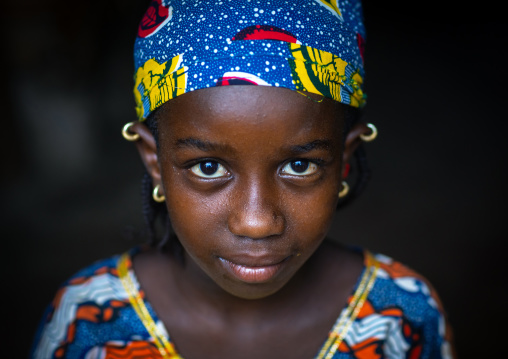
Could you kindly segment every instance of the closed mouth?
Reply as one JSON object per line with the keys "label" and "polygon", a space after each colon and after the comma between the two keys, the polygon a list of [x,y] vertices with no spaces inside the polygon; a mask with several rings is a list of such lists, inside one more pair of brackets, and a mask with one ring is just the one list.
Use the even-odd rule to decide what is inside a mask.
{"label": "closed mouth", "polygon": [[[287,257],[279,261],[269,260],[266,259],[262,260],[257,259],[252,260],[252,264],[241,264],[219,257],[220,261],[225,267],[229,271],[238,279],[244,282],[251,283],[263,283],[273,278],[277,273],[289,257]],[[242,262],[251,262],[249,259]]]}

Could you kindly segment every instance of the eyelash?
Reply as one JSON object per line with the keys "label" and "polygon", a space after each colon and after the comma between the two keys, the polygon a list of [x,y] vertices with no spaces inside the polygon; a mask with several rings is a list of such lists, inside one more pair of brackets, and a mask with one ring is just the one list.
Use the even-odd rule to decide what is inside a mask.
{"label": "eyelash", "polygon": [[[313,158],[311,159],[294,159],[290,161],[285,162],[281,170],[282,174],[293,177],[308,177],[313,175],[323,166],[324,162],[322,159]],[[215,179],[227,177],[229,173],[225,167],[218,161],[210,159],[206,159],[195,162],[188,167],[193,174],[203,179]],[[308,171],[310,167],[314,171],[309,174],[300,174],[295,171],[290,167],[297,162],[307,162],[308,165],[304,173]],[[201,166],[208,163],[213,163],[217,168],[213,174],[209,175],[205,174]],[[220,170],[221,173],[218,175],[215,174]],[[294,173],[289,173],[290,170]]]}
{"label": "eyelash", "polygon": [[[193,174],[194,173],[197,176],[201,178],[208,179],[212,179],[221,178],[225,177],[229,173],[225,167],[217,161],[213,160],[203,160],[194,164],[189,168]],[[218,166],[217,170],[212,174],[210,175],[206,175],[203,171],[201,167],[203,164],[207,164],[208,163],[212,163]],[[219,169],[222,169],[222,173],[217,176],[215,175]],[[201,172],[202,175],[199,174],[198,171]]]}
{"label": "eyelash", "polygon": [[[301,159],[296,159],[286,163],[282,168],[281,172],[284,174],[295,177],[306,177],[314,175],[319,169],[321,165],[319,160]],[[298,162],[305,162],[307,165],[306,170],[301,173],[296,172],[293,167],[293,163],[294,164]],[[305,173],[310,170],[312,170],[312,173],[307,174]],[[294,173],[290,173],[290,171],[292,172]]]}

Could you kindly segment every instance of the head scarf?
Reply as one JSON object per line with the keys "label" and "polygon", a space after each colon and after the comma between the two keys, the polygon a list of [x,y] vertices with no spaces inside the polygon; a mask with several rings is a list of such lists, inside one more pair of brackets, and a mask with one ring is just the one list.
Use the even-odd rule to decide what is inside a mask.
{"label": "head scarf", "polygon": [[362,19],[362,8],[359,0],[305,0],[295,1],[273,0],[153,0],[140,23],[134,49],[135,75],[134,91],[138,118],[141,122],[154,110],[170,99],[188,92],[216,86],[235,85],[256,85],[282,87],[321,95],[351,106],[360,107],[364,105],[366,97],[362,90],[364,74],[363,57],[365,31]]}

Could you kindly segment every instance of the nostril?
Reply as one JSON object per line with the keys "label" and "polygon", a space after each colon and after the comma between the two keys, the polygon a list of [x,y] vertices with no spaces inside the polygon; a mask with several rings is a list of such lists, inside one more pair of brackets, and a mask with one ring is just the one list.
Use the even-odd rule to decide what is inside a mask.
{"label": "nostril", "polygon": [[229,229],[232,233],[238,236],[256,239],[257,238],[266,238],[281,234],[284,232],[285,222],[283,216],[272,211],[268,212],[267,211],[259,212],[240,211],[238,212],[232,212],[228,222]]}

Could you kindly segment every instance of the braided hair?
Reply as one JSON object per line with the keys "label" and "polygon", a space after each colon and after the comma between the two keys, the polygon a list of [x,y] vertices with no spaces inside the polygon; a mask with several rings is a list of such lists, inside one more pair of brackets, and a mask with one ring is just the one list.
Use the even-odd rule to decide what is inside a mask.
{"label": "braided hair", "polygon": [[[160,250],[169,250],[178,260],[183,260],[183,249],[178,239],[172,230],[170,220],[165,202],[160,203],[153,200],[152,194],[154,188],[152,183],[152,179],[148,172],[144,172],[141,189],[143,212],[149,244],[153,247],[157,247]],[[146,118],[146,124],[153,136],[156,142],[157,150],[159,150],[159,144],[157,120],[157,115],[161,108],[157,108]],[[162,231],[162,236],[158,234]]]}
{"label": "braided hair", "polygon": [[[142,180],[142,196],[143,212],[149,244],[161,250],[168,251],[178,259],[183,261],[183,248],[172,229],[166,205],[164,202],[160,203],[154,201],[152,197],[153,189],[152,178],[146,171]],[[342,208],[349,204],[362,193],[371,177],[371,171],[368,165],[364,145],[361,143],[354,153],[355,163],[351,172],[355,172],[355,179],[347,196],[339,201],[337,209]],[[345,114],[344,133],[344,141],[351,128],[359,121],[360,115],[360,110],[351,106],[343,105]],[[160,107],[155,110],[147,117],[146,124],[154,137],[158,151],[159,147],[158,128],[157,124]]]}

